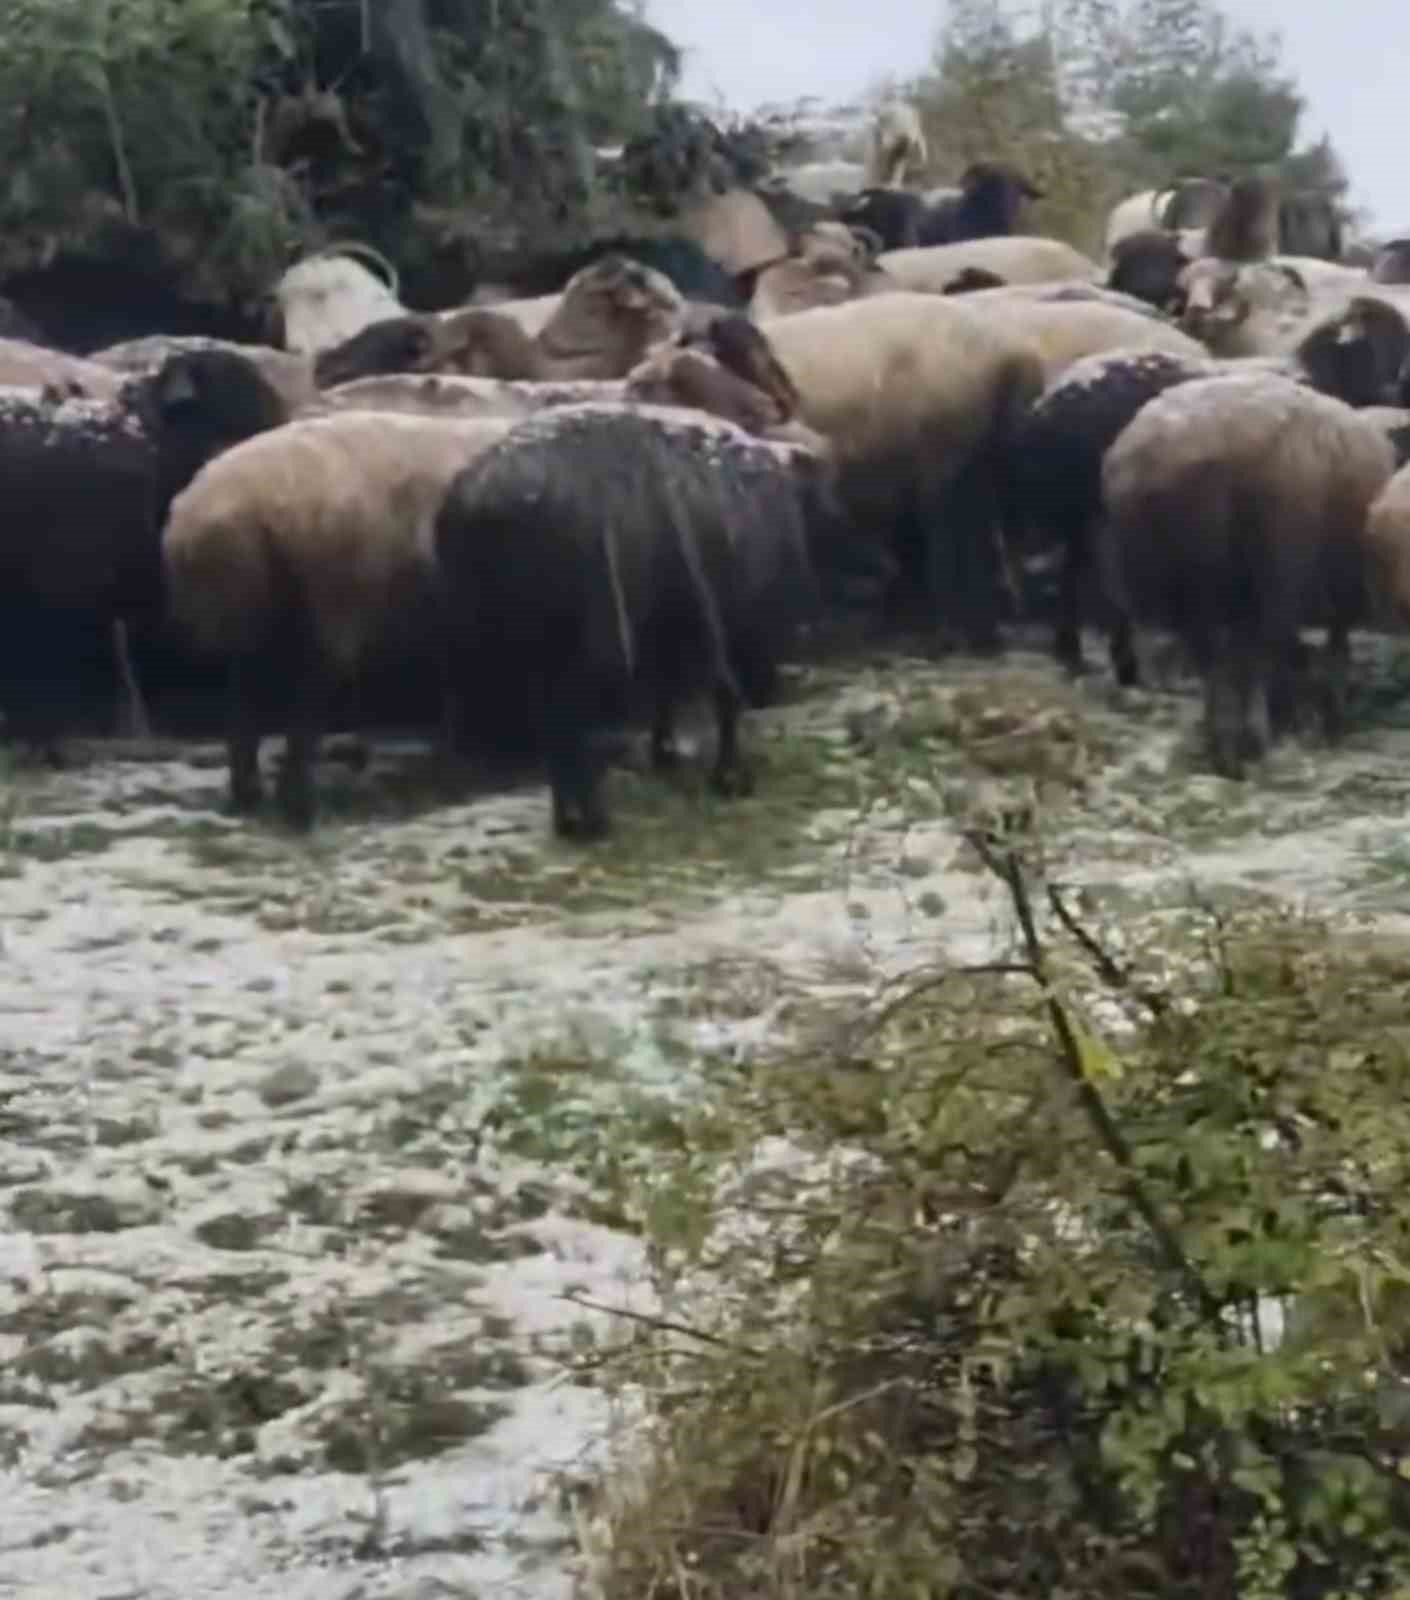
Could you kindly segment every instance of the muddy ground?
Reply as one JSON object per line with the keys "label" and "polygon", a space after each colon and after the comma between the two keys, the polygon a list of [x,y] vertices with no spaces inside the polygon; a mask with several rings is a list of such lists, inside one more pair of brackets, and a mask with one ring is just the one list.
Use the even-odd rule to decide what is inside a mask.
{"label": "muddy ground", "polygon": [[573,1585],[573,1487],[588,1480],[612,1418],[582,1353],[613,1320],[577,1302],[650,1309],[630,1195],[711,1053],[775,1047],[815,1014],[940,955],[976,956],[1000,935],[1001,907],[949,816],[956,798],[1027,791],[1062,872],[1146,917],[1189,896],[1191,885],[1277,897],[1410,930],[1410,671],[1397,651],[1360,641],[1358,729],[1339,751],[1291,744],[1245,787],[1203,775],[1192,752],[1193,685],[1118,696],[1103,673],[1068,687],[1037,647],[990,666],[884,658],[799,673],[786,704],[751,719],[758,788],[748,800],[714,800],[692,766],[667,785],[631,766],[614,773],[615,839],[590,854],[549,841],[546,791],[535,781],[447,806],[428,792],[423,752],[388,742],[367,771],[324,767],[329,819],[311,843],[224,817],[221,751],[194,746],[128,761],[97,745],[68,773],[12,772],[0,794],[0,1593],[101,1600],[567,1597]]}

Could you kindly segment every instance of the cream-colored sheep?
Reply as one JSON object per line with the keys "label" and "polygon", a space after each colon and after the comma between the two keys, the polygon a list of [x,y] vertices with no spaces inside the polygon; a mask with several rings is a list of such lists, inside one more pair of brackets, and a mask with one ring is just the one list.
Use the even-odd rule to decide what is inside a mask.
{"label": "cream-colored sheep", "polygon": [[[1394,452],[1382,429],[1341,402],[1276,375],[1239,373],[1199,379],[1167,390],[1143,406],[1107,452],[1103,462],[1101,560],[1108,595],[1120,615],[1177,632],[1205,678],[1205,724],[1214,765],[1224,776],[1242,777],[1247,759],[1261,755],[1291,710],[1289,674],[1301,626],[1323,620],[1329,627],[1327,661],[1333,680],[1345,674],[1347,630],[1364,606],[1366,512],[1394,471]],[[1339,726],[1338,693],[1328,695],[1328,733]]]}
{"label": "cream-colored sheep", "polygon": [[65,394],[96,399],[114,399],[122,386],[123,377],[98,361],[73,356],[22,340],[0,339],[0,387],[41,389],[50,385]]}
{"label": "cream-colored sheep", "polygon": [[983,290],[963,297],[963,303],[987,322],[1029,342],[1040,354],[1046,383],[1051,383],[1079,358],[1117,349],[1156,350],[1196,360],[1207,353],[1197,341],[1161,318],[1143,310],[1134,310],[1099,299],[1041,299],[1004,290]]}
{"label": "cream-colored sheep", "polygon": [[1026,339],[972,312],[961,300],[897,292],[769,319],[756,327],[743,317],[718,319],[710,333],[710,349],[721,364],[774,398],[783,419],[794,415],[829,441],[839,465],[841,493],[860,535],[893,540],[903,560],[900,597],[913,609],[920,600],[930,626],[946,611],[977,649],[997,643],[997,558],[994,525],[1005,444],[1043,383],[1041,361]]}
{"label": "cream-colored sheep", "polygon": [[624,398],[626,380],[584,380],[555,383],[516,381],[437,374],[390,374],[356,380],[323,391],[301,414],[309,417],[347,411],[386,411],[425,416],[456,418],[522,418],[548,406]]}
{"label": "cream-colored sheep", "polygon": [[205,467],[173,503],[162,543],[171,614],[197,647],[231,661],[233,712],[229,757],[231,803],[238,811],[252,811],[260,799],[254,681],[261,673],[280,675],[287,685],[286,757],[279,784],[279,805],[290,825],[309,826],[315,813],[311,774],[329,691],[378,654],[422,652],[436,644],[438,629],[430,540],[436,514],[453,476],[510,429],[510,418],[450,419],[376,412],[348,412],[299,420],[228,451]]}
{"label": "cream-colored sheep", "polygon": [[1007,284],[1070,280],[1096,282],[1100,274],[1094,261],[1064,242],[1039,236],[1013,234],[975,239],[950,244],[914,247],[883,251],[876,259],[876,265],[899,289],[940,295],[968,267],[994,273]]}
{"label": "cream-colored sheep", "polygon": [[1366,521],[1366,538],[1371,574],[1368,590],[1374,619],[1401,629],[1410,626],[1410,469],[1402,464],[1372,503]]}

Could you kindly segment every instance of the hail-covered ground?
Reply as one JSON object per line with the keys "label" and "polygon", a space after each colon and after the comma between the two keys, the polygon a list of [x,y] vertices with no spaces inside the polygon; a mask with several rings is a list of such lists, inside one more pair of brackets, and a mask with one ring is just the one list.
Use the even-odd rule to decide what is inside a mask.
{"label": "hail-covered ground", "polygon": [[424,751],[385,740],[366,769],[324,763],[327,821],[310,842],[223,816],[223,756],[214,746],[125,753],[95,745],[66,773],[15,771],[0,786],[0,1593],[71,1600],[331,1600],[457,1596],[559,1600],[574,1587],[574,1497],[599,1462],[613,1419],[585,1354],[602,1328],[651,1311],[643,1249],[624,1195],[712,1054],[778,1048],[810,1018],[938,956],[975,957],[1000,937],[1001,909],[957,829],[954,806],[1027,792],[1065,877],[1116,893],[1142,914],[1185,897],[1192,882],[1410,927],[1410,727],[1402,663],[1382,649],[1362,653],[1358,731],[1337,752],[1291,744],[1245,787],[1207,776],[1191,756],[1192,685],[1116,697],[1104,672],[1069,687],[1036,649],[994,665],[879,658],[800,673],[785,704],[749,719],[758,786],[748,799],[714,800],[694,762],[666,781],[629,762],[610,778],[616,835],[590,852],[550,840],[546,790],[535,780],[446,802],[426,783]]}

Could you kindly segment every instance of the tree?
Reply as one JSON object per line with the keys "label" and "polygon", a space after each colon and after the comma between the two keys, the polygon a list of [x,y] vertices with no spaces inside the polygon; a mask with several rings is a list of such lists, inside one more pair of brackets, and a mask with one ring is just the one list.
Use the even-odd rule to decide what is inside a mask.
{"label": "tree", "polygon": [[671,43],[646,22],[638,0],[409,0],[73,0],[0,0],[0,234],[0,271],[11,272],[67,252],[110,253],[121,238],[157,239],[165,257],[186,268],[194,286],[214,297],[260,290],[293,251],[348,232],[372,240],[405,263],[437,248],[453,218],[466,230],[468,207],[483,228],[534,235],[587,214],[593,189],[593,145],[628,139],[674,83],[678,62]]}

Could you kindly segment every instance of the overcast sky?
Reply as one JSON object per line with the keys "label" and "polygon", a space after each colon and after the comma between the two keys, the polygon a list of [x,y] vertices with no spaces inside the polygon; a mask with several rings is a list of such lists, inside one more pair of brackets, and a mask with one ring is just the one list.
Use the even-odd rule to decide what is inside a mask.
{"label": "overcast sky", "polygon": [[[683,88],[687,97],[724,102],[733,109],[748,110],[765,101],[789,101],[811,93],[825,100],[848,98],[887,78],[911,76],[926,65],[944,9],[943,0],[647,0],[648,15],[687,52]],[[1410,233],[1410,103],[1405,95],[1410,68],[1410,0],[1224,0],[1224,9],[1236,21],[1263,31],[1276,27],[1283,35],[1285,61],[1309,101],[1300,133],[1305,141],[1329,131],[1350,172],[1354,201],[1374,212],[1374,228]]]}

